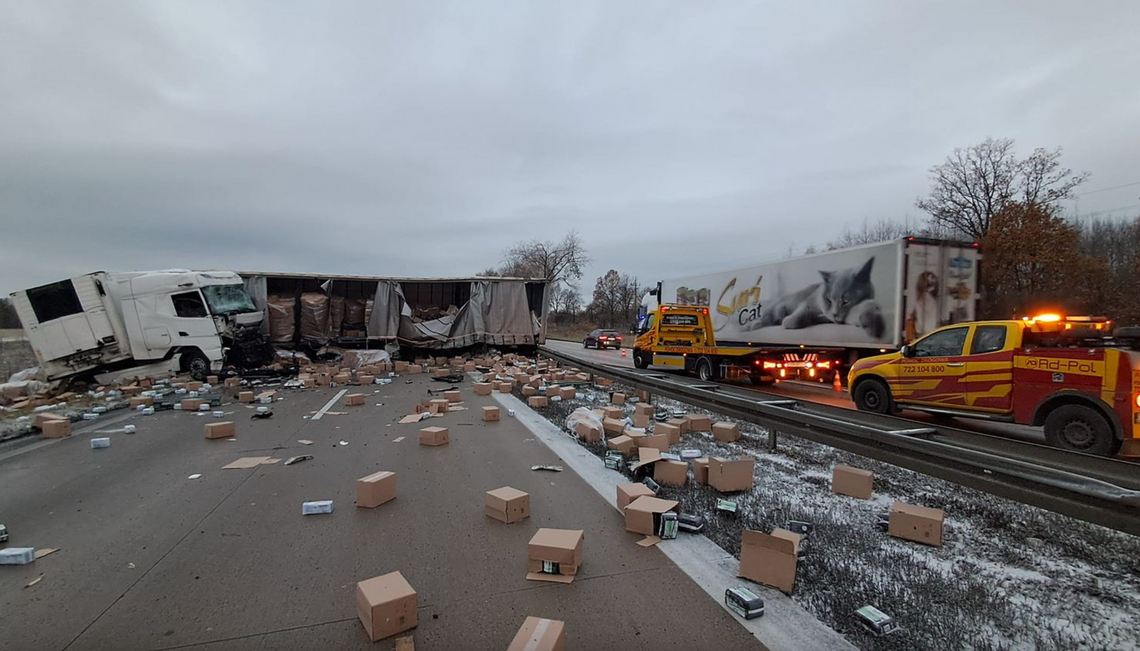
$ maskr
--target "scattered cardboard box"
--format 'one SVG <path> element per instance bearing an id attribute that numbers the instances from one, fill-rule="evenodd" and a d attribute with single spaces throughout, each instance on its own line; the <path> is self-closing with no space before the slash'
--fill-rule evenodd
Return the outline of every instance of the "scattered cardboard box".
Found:
<path id="1" fill-rule="evenodd" d="M 649 427 L 653 417 L 639 413 L 635 413 L 632 417 L 633 426 L 637 428 L 646 429 Z"/>
<path id="2" fill-rule="evenodd" d="M 728 422 L 718 422 L 710 426 L 714 439 L 723 442 L 735 442 L 741 438 L 741 433 L 738 426 L 734 423 Z"/>
<path id="3" fill-rule="evenodd" d="M 575 387 L 567 387 L 563 386 L 565 387 L 561 387 L 560 393 L 563 400 L 570 400 L 576 398 L 576 391 Z"/>
<path id="4" fill-rule="evenodd" d="M 201 405 L 206 404 L 204 400 L 196 398 L 185 398 L 180 401 L 181 410 L 186 411 L 197 411 Z"/>
<path id="5" fill-rule="evenodd" d="M 872 498 L 873 486 L 873 473 L 868 470 L 859 469 L 844 465 L 836 465 L 833 470 L 832 491 L 837 494 L 846 495 L 866 500 Z"/>
<path id="6" fill-rule="evenodd" d="M 485 515 L 505 523 L 513 523 L 529 517 L 530 507 L 530 497 L 528 493 L 507 486 L 486 492 L 485 500 Z"/>
<path id="7" fill-rule="evenodd" d="M 539 396 L 535 395 L 528 398 L 527 402 L 528 406 L 534 408 L 538 408 L 547 407 L 549 403 L 547 396 Z"/>
<path id="8" fill-rule="evenodd" d="M 206 423 L 205 427 L 205 439 L 232 438 L 236 436 L 236 430 L 233 422 L 223 422 Z"/>
<path id="9" fill-rule="evenodd" d="M 240 386 L 241 379 L 237 377 L 231 377 L 224 380 L 224 386 L 227 388 L 232 388 Z"/>
<path id="10" fill-rule="evenodd" d="M 688 422 L 690 431 L 696 432 L 703 431 L 707 431 L 711 429 L 711 423 L 710 419 L 707 415 L 695 414 L 686 414 L 685 418 Z"/>
<path id="11" fill-rule="evenodd" d="M 475 395 L 480 396 L 487 396 L 491 395 L 492 391 L 492 384 L 484 382 L 476 383 L 472 384 L 473 390 Z"/>
<path id="12" fill-rule="evenodd" d="M 352 393 L 344 396 L 344 406 L 362 406 L 365 404 L 364 399 L 365 398 L 364 394 Z"/>
<path id="13" fill-rule="evenodd" d="M 421 374 L 423 373 L 423 367 L 418 364 L 411 364 L 406 368 L 406 373 L 410 375 Z"/>
<path id="14" fill-rule="evenodd" d="M 536 396 L 538 392 L 536 388 L 529 385 L 524 385 L 521 389 L 521 394 L 525 397 L 529 397 Z"/>
<path id="15" fill-rule="evenodd" d="M 356 492 L 356 506 L 363 508 L 374 508 L 396 498 L 397 494 L 395 473 L 390 471 L 380 471 L 356 480 L 355 488 Z"/>
<path id="16" fill-rule="evenodd" d="M 372 374 L 357 374 L 357 382 L 361 385 L 369 385 L 374 384 L 375 378 Z"/>
<path id="17" fill-rule="evenodd" d="M 624 405 L 626 401 L 626 394 L 619 392 L 614 392 L 611 397 L 611 403 L 615 405 Z"/>
<path id="18" fill-rule="evenodd" d="M 554 385 L 548 385 L 545 390 L 545 395 L 549 398 L 557 397 L 562 398 L 562 391 L 560 386 Z"/>
<path id="19" fill-rule="evenodd" d="M 608 417 L 603 418 L 603 429 L 605 433 L 613 435 L 620 435 L 624 432 L 626 425 L 626 421 Z"/>
<path id="20" fill-rule="evenodd" d="M 636 448 L 635 441 L 628 436 L 620 435 L 609 439 L 606 443 L 608 448 L 619 452 L 626 456 L 631 456 Z"/>
<path id="21" fill-rule="evenodd" d="M 72 435 L 71 422 L 70 420 L 59 418 L 45 420 L 41 426 L 42 434 L 44 438 L 64 438 Z"/>
<path id="22" fill-rule="evenodd" d="M 640 402 L 635 405 L 635 414 L 642 415 L 649 417 L 654 417 L 654 409 L 652 405 L 646 402 Z"/>
<path id="23" fill-rule="evenodd" d="M 509 381 L 505 381 L 500 383 L 499 390 L 500 393 L 508 394 L 512 392 L 514 388 L 514 383 Z"/>
<path id="24" fill-rule="evenodd" d="M 352 382 L 352 377 L 350 373 L 339 373 L 333 376 L 333 382 L 343 385 Z"/>
<path id="25" fill-rule="evenodd" d="M 722 493 L 750 490 L 753 486 L 753 475 L 755 460 L 751 455 L 737 460 L 730 460 L 719 457 L 713 457 L 709 460 L 708 469 L 708 484 L 713 488 Z"/>
<path id="26" fill-rule="evenodd" d="M 669 441 L 669 437 L 663 434 L 658 434 L 656 435 L 643 437 L 638 443 L 638 447 L 648 447 L 655 448 L 661 452 L 668 452 L 670 443 Z"/>
<path id="27" fill-rule="evenodd" d="M 661 452 L 657 448 L 637 447 L 637 453 L 638 461 L 629 468 L 632 472 L 644 466 L 655 463 L 661 460 L 660 456 Z"/>
<path id="28" fill-rule="evenodd" d="M 701 457 L 693 460 L 694 480 L 699 485 L 708 485 L 709 469 L 709 461 L 708 457 Z"/>
<path id="29" fill-rule="evenodd" d="M 138 396 L 130 398 L 129 407 L 133 409 L 140 407 L 144 407 L 153 406 L 154 402 L 153 397 L 147 396 Z"/>
<path id="30" fill-rule="evenodd" d="M 433 446 L 441 446 L 449 443 L 449 432 L 448 428 L 442 427 L 428 427 L 420 429 L 419 440 L 420 445 Z"/>
<path id="31" fill-rule="evenodd" d="M 621 408 L 617 407 L 607 406 L 602 409 L 603 415 L 605 418 L 620 419 L 624 420 L 625 417 L 624 412 Z"/>
<path id="32" fill-rule="evenodd" d="M 582 530 L 569 530 L 540 528 L 528 542 L 528 569 L 527 580 L 569 583 L 573 581 L 582 562 L 584 534 Z"/>
<path id="33" fill-rule="evenodd" d="M 631 483 L 619 484 L 617 487 L 617 505 L 620 511 L 624 514 L 626 506 L 638 498 L 645 496 L 654 497 L 655 493 L 642 483 L 636 482 Z"/>
<path id="34" fill-rule="evenodd" d="M 655 426 L 655 433 L 666 437 L 668 441 L 669 445 L 679 444 L 681 437 L 681 429 L 679 426 L 668 423 L 657 423 Z"/>
<path id="35" fill-rule="evenodd" d="M 625 527 L 627 531 L 644 534 L 650 536 L 657 535 L 661 514 L 670 511 L 678 511 L 679 503 L 672 500 L 666 500 L 648 496 L 642 496 L 629 503 L 624 510 L 625 518 Z"/>
<path id="36" fill-rule="evenodd" d="M 587 443 L 592 443 L 600 440 L 602 436 L 602 428 L 598 426 L 585 421 L 579 421 L 575 427 L 575 432 L 580 440 Z"/>
<path id="37" fill-rule="evenodd" d="M 690 431 L 689 421 L 683 418 L 677 418 L 673 419 L 670 419 L 665 423 L 678 428 L 681 434 L 689 433 Z"/>
<path id="38" fill-rule="evenodd" d="M 200 391 L 204 385 L 204 383 L 199 381 L 190 381 L 185 384 L 184 388 L 188 391 Z"/>
<path id="39" fill-rule="evenodd" d="M 500 411 L 499 407 L 493 406 L 484 406 L 482 409 L 482 420 L 485 422 L 500 422 Z"/>
<path id="40" fill-rule="evenodd" d="M 238 398 L 239 402 L 244 403 L 253 403 L 255 398 L 253 391 L 243 391 L 238 393 Z"/>
<path id="41" fill-rule="evenodd" d="M 794 586 L 799 544 L 802 536 L 777 527 L 770 535 L 759 531 L 745 530 L 742 535 L 739 576 L 761 584 L 776 588 L 786 593 L 791 593 Z"/>
<path id="42" fill-rule="evenodd" d="M 564 622 L 561 621 L 528 616 L 508 647 L 507 651 L 564 651 L 565 647 Z"/>
<path id="43" fill-rule="evenodd" d="M 683 462 L 668 460 L 663 460 L 655 464 L 654 471 L 654 479 L 658 484 L 673 486 L 684 486 L 687 480 L 688 472 L 688 464 Z"/>
<path id="44" fill-rule="evenodd" d="M 896 501 L 891 508 L 889 518 L 888 533 L 892 536 L 940 548 L 942 542 L 944 515 L 944 510 L 918 506 Z"/>
<path id="45" fill-rule="evenodd" d="M 388 574 L 357 583 L 356 598 L 359 618 L 369 636 L 370 640 L 374 642 L 417 627 L 417 594 L 399 571 Z"/>
<path id="46" fill-rule="evenodd" d="M 451 390 L 443 392 L 443 397 L 450 403 L 462 402 L 461 391 L 457 389 L 455 390 Z"/>
<path id="47" fill-rule="evenodd" d="M 438 413 L 440 414 L 447 413 L 450 403 L 447 399 L 440 398 L 430 400 L 429 405 L 433 413 Z"/>

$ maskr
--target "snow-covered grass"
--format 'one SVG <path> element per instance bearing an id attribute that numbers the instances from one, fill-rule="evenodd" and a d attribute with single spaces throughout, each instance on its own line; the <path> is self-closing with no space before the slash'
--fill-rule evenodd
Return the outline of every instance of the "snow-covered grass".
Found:
<path id="1" fill-rule="evenodd" d="M 731 445 L 713 440 L 710 433 L 684 434 L 681 446 L 731 458 L 749 454 L 757 458 L 753 491 L 726 496 L 691 481 L 684 488 L 663 488 L 662 496 L 679 501 L 684 512 L 699 514 L 706 518 L 706 535 L 731 554 L 739 555 L 742 529 L 769 531 L 792 520 L 811 521 L 816 528 L 804 544 L 806 555 L 799 563 L 793 599 L 863 649 L 1132 649 L 1140 643 L 1140 539 L 780 433 L 777 453 L 768 452 L 766 430 L 737 420 L 745 438 Z M 876 516 L 886 512 L 895 500 L 945 510 L 944 546 L 935 548 L 890 537 L 876 527 Z M 862 500 L 831 493 L 831 470 L 838 463 L 874 471 L 874 499 Z M 564 430 L 566 416 L 578 406 L 596 408 L 610 404 L 608 392 L 582 387 L 577 399 L 553 403 L 541 412 Z M 904 630 L 884 638 L 875 638 L 858 625 L 851 613 L 868 603 L 893 616 Z M 739 502 L 737 517 L 720 515 L 712 508 L 719 496 Z M 664 398 L 653 403 L 660 408 L 687 408 Z M 599 457 L 605 454 L 603 443 L 586 445 Z M 734 420 L 711 414 L 714 420 Z"/>

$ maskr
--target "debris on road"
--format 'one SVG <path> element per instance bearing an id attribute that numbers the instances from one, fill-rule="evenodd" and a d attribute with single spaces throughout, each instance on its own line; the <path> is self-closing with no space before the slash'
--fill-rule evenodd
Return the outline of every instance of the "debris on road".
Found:
<path id="1" fill-rule="evenodd" d="M 24 586 L 25 589 L 33 586 L 39 583 L 43 579 L 43 574 L 40 575 L 33 579 Z"/>
<path id="2" fill-rule="evenodd" d="M 302 515 L 323 514 L 328 514 L 333 512 L 333 500 L 320 500 L 316 501 L 304 502 L 302 506 Z"/>
<path id="3" fill-rule="evenodd" d="M 565 648 L 564 621 L 554 620 L 528 616 L 508 647 L 507 651 L 558 651 Z"/>
<path id="4" fill-rule="evenodd" d="M 563 467 L 559 465 L 533 465 L 531 468 L 532 471 L 537 471 L 541 470 L 557 472 L 563 472 Z"/>
<path id="5" fill-rule="evenodd" d="M 528 567 L 527 580 L 552 582 L 568 584 L 574 580 L 582 562 L 583 541 L 584 537 L 582 530 L 571 530 L 540 528 L 528 542 Z"/>
<path id="6" fill-rule="evenodd" d="M 902 629 L 890 616 L 873 606 L 868 605 L 855 610 L 854 615 L 861 625 L 877 637 L 881 637 L 895 632 Z"/>
<path id="7" fill-rule="evenodd" d="M 404 440 L 407 437 L 401 436 L 396 438 L 391 442 L 395 443 L 398 443 Z"/>
<path id="8" fill-rule="evenodd" d="M 301 439 L 297 442 L 303 445 L 312 445 L 313 441 L 305 439 Z"/>
<path id="9" fill-rule="evenodd" d="M 194 480 L 198 479 L 202 476 L 200 473 L 196 473 L 188 476 L 189 481 L 190 480 Z"/>
<path id="10" fill-rule="evenodd" d="M 341 447 L 346 446 L 349 444 L 348 442 L 344 440 L 340 440 L 338 443 Z"/>
<path id="11" fill-rule="evenodd" d="M 291 457 L 285 461 L 283 465 L 286 466 L 293 465 L 314 458 L 310 455 L 300 455 Z"/>
<path id="12" fill-rule="evenodd" d="M 394 472 L 388 471 L 380 471 L 359 479 L 355 482 L 356 500 L 356 506 L 363 508 L 374 508 L 396 498 L 396 476 Z"/>
<path id="13" fill-rule="evenodd" d="M 98 449 L 109 448 L 111 444 L 110 439 L 111 438 L 105 437 L 91 439 L 90 444 L 91 449 Z"/>
<path id="14" fill-rule="evenodd" d="M 356 596 L 357 611 L 361 622 L 371 641 L 374 642 L 415 628 L 418 623 L 417 613 L 418 601 L 417 593 L 399 571 L 368 579 L 357 583 Z"/>
<path id="15" fill-rule="evenodd" d="M 485 515 L 499 521 L 509 524 L 528 518 L 530 514 L 530 495 L 523 491 L 507 486 L 485 492 Z"/>
<path id="16" fill-rule="evenodd" d="M 764 614 L 764 604 L 763 599 L 747 588 L 742 586 L 726 589 L 724 600 L 727 607 L 731 610 L 747 620 L 758 618 Z"/>
<path id="17" fill-rule="evenodd" d="M 35 559 L 34 553 L 36 549 L 29 547 L 14 547 L 12 548 L 0 549 L 0 565 L 23 565 L 33 562 Z"/>
<path id="18" fill-rule="evenodd" d="M 242 457 L 224 466 L 223 469 L 250 469 L 262 465 L 274 464 L 278 463 L 280 459 L 264 456 L 259 457 Z"/>
<path id="19" fill-rule="evenodd" d="M 647 536 L 641 540 L 637 542 L 638 545 L 644 547 L 649 547 L 654 546 L 661 542 L 662 538 L 655 536 Z"/>

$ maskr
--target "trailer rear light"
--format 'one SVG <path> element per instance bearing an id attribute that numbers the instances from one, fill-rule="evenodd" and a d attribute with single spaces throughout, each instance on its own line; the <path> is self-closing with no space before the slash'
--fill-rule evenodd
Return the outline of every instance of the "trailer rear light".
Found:
<path id="1" fill-rule="evenodd" d="M 805 365 L 806 368 L 811 369 L 813 368 L 813 363 L 811 362 L 806 362 Z"/>
<path id="2" fill-rule="evenodd" d="M 702 311 L 702 312 L 704 315 L 708 315 L 709 314 L 709 310 L 707 308 L 703 308 Z"/>
<path id="3" fill-rule="evenodd" d="M 830 369 L 831 365 L 831 361 L 829 360 L 825 360 L 827 361 L 821 361 L 817 363 L 817 367 L 823 369 Z"/>
<path id="4" fill-rule="evenodd" d="M 809 377 L 813 378 L 816 377 L 816 369 L 812 368 L 809 368 Z"/>
<path id="5" fill-rule="evenodd" d="M 782 378 L 786 377 L 786 369 L 781 369 L 780 372 L 780 377 Z"/>
<path id="6" fill-rule="evenodd" d="M 763 368 L 768 369 L 777 368 L 777 367 L 776 363 L 768 361 L 764 361 L 763 364 Z M 757 363 L 760 364 L 759 360 Z"/>

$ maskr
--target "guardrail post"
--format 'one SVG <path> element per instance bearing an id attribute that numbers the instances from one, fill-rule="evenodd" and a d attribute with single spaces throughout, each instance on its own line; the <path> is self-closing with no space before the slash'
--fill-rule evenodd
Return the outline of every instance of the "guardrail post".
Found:
<path id="1" fill-rule="evenodd" d="M 768 443 L 769 451 L 776 452 L 777 448 L 777 441 L 778 433 L 775 429 L 769 428 L 768 433 Z"/>

